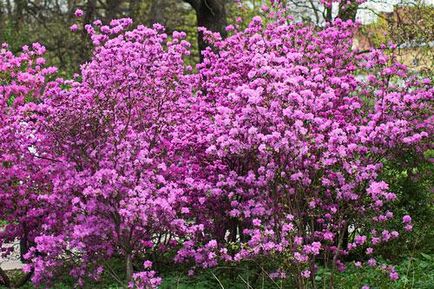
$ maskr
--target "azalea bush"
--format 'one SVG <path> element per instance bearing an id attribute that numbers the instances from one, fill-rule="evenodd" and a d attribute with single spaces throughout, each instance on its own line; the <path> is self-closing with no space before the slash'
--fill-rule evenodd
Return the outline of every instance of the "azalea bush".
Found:
<path id="1" fill-rule="evenodd" d="M 0 253 L 2 258 L 10 255 L 14 248 L 8 245 L 19 239 L 21 251 L 21 258 L 24 262 L 24 256 L 34 244 L 34 240 L 41 232 L 47 207 L 39 200 L 39 196 L 50 191 L 51 185 L 51 172 L 49 166 L 51 161 L 36 153 L 36 147 L 42 147 L 42 139 L 36 138 L 36 124 L 40 118 L 33 110 L 36 110 L 44 92 L 49 86 L 47 82 L 58 70 L 53 67 L 45 67 L 45 60 L 43 56 L 46 48 L 36 42 L 30 47 L 25 46 L 22 53 L 18 56 L 14 55 L 5 43 L 0 50 L 0 76 L 1 82 L 0 97 L 0 217 L 2 221 L 0 235 Z M 0 268 L 0 284 L 11 285 L 8 277 Z M 25 276 L 19 283 L 25 282 L 29 276 Z"/>
<path id="2" fill-rule="evenodd" d="M 111 270 L 108 259 L 121 259 L 127 280 L 131 288 L 156 288 L 161 282 L 155 263 L 166 257 L 189 268 L 189 274 L 224 263 L 232 264 L 262 258 L 277 259 L 272 278 L 293 278 L 299 289 L 315 284 L 319 264 L 332 272 L 328 282 L 333 288 L 335 271 L 344 271 L 349 259 L 358 267 L 379 267 L 393 283 L 400 276 L 393 266 L 383 264 L 374 257 L 377 250 L 393 240 L 406 237 L 413 229 L 412 217 L 401 211 L 393 212 L 397 197 L 384 177 L 384 166 L 407 152 L 423 163 L 425 151 L 432 145 L 433 124 L 432 105 L 434 90 L 431 80 L 412 75 L 407 68 L 380 50 L 361 52 L 352 49 L 352 37 L 358 24 L 337 20 L 321 29 L 293 22 L 281 11 L 272 11 L 266 21 L 256 16 L 246 29 L 228 25 L 229 36 L 223 40 L 218 33 L 202 30 L 211 45 L 203 54 L 203 62 L 194 69 L 183 62 L 191 49 L 182 31 L 167 35 L 160 24 L 148 29 L 142 25 L 130 31 L 131 19 L 119 19 L 105 25 L 99 21 L 84 26 L 94 45 L 92 58 L 73 79 L 54 78 L 55 68 L 44 68 L 43 47 L 37 44 L 16 57 L 5 47 L 1 52 L 1 116 L 0 219 L 7 221 L 0 236 L 0 245 L 8 255 L 7 243 L 19 238 L 23 243 L 22 259 L 26 262 L 25 270 L 35 284 L 49 284 L 66 265 L 80 287 L 88 280 L 98 280 L 105 270 Z M 1 284 L 12 286 L 2 270 Z"/>
<path id="3" fill-rule="evenodd" d="M 127 275 L 140 288 L 158 285 L 159 279 L 153 271 L 144 271 L 150 268 L 152 263 L 148 261 L 138 265 L 143 271 L 135 273 L 134 268 L 139 260 L 149 251 L 173 248 L 179 238 L 195 232 L 196 227 L 188 225 L 182 217 L 188 205 L 182 181 L 189 168 L 183 164 L 184 153 L 175 144 L 178 126 L 190 115 L 188 107 L 193 100 L 192 77 L 185 74 L 183 58 L 188 52 L 189 44 L 181 39 L 186 35 L 180 32 L 168 43 L 158 24 L 152 29 L 141 26 L 132 31 L 109 39 L 118 29 L 122 30 L 132 22 L 127 19 L 120 19 L 100 28 L 101 34 L 91 34 L 96 46 L 93 60 L 83 66 L 79 81 L 59 81 L 58 85 L 46 93 L 40 113 L 45 117 L 39 124 L 41 134 L 48 137 L 51 145 L 36 152 L 56 161 L 49 165 L 57 173 L 52 180 L 52 190 L 39 198 L 50 206 L 45 225 L 45 233 L 35 239 L 36 245 L 29 254 L 33 261 L 28 270 L 35 270 L 32 280 L 37 283 L 48 281 L 57 266 L 61 266 L 66 259 L 79 260 L 70 273 L 82 283 L 84 277 L 98 278 L 103 271 L 104 261 L 117 256 L 125 257 Z M 104 41 L 104 46 L 98 46 L 98 41 Z"/>
<path id="4" fill-rule="evenodd" d="M 264 26 L 260 18 L 255 18 L 245 31 L 237 31 L 225 40 L 207 33 L 216 50 L 208 49 L 199 70 L 201 92 L 197 93 L 206 101 L 204 116 L 197 131 L 203 132 L 202 145 L 208 146 L 203 156 L 196 154 L 206 173 L 206 189 L 212 196 L 196 214 L 209 221 L 206 225 L 218 243 L 219 252 L 214 253 L 223 260 L 237 261 L 263 254 L 284 256 L 281 271 L 293 273 L 301 287 L 314 280 L 317 261 L 327 264 L 340 271 L 345 270 L 344 258 L 354 251 L 362 251 L 368 256 L 367 266 L 380 266 L 372 255 L 376 249 L 395 239 L 404 232 L 412 230 L 411 216 L 395 216 L 392 208 L 397 196 L 380 176 L 385 162 L 392 160 L 405 151 L 421 155 L 429 146 L 432 127 L 432 108 L 433 88 L 430 80 L 411 77 L 405 67 L 378 50 L 366 54 L 351 50 L 352 37 L 355 27 L 353 23 L 337 21 L 318 33 L 300 24 L 288 24 L 284 17 L 276 15 L 276 21 Z M 196 250 L 187 242 L 177 256 L 183 261 L 188 256 L 197 259 L 203 248 Z M 393 267 L 388 268 L 391 280 L 400 278 Z M 208 254 L 204 266 L 215 265 L 214 257 Z M 400 227 L 389 223 L 398 217 L 402 218 Z"/>

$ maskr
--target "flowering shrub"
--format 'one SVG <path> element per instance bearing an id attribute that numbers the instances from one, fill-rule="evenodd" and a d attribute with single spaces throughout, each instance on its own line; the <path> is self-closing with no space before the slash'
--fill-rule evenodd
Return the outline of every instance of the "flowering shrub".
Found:
<path id="1" fill-rule="evenodd" d="M 203 118 L 194 129 L 198 134 L 195 147 L 197 160 L 205 172 L 202 180 L 196 177 L 192 202 L 200 204 L 194 214 L 205 220 L 204 224 L 210 240 L 213 244 L 196 248 L 189 242 L 178 252 L 177 261 L 193 258 L 200 265 L 207 267 L 216 264 L 219 254 L 223 260 L 237 261 L 265 253 L 289 256 L 286 270 L 293 271 L 301 287 L 309 277 L 313 282 L 316 269 L 315 260 L 320 259 L 339 270 L 345 270 L 343 258 L 354 250 L 366 250 L 366 255 L 371 255 L 376 247 L 397 238 L 400 231 L 412 231 L 411 219 L 407 216 L 403 218 L 403 228 L 393 228 L 387 223 L 395 217 L 390 206 L 397 196 L 389 190 L 389 185 L 379 178 L 385 160 L 392 160 L 397 153 L 416 150 L 419 154 L 426 148 L 432 134 L 432 101 L 434 91 L 430 80 L 411 77 L 405 67 L 377 50 L 366 54 L 351 50 L 353 32 L 356 27 L 353 23 L 337 21 L 319 33 L 300 24 L 288 24 L 282 16 L 266 27 L 257 16 L 245 31 L 236 31 L 224 41 L 210 32 L 205 32 L 216 49 L 206 51 L 203 63 L 198 66 L 201 92 L 197 95 L 207 104 L 203 106 Z M 390 277 L 393 281 L 398 278 L 397 272 L 391 270 Z M 372 257 L 368 264 L 376 267 L 376 260 Z"/>
<path id="2" fill-rule="evenodd" d="M 34 242 L 34 238 L 39 234 L 45 210 L 44 204 L 39 202 L 38 196 L 50 190 L 50 171 L 47 166 L 51 162 L 35 152 L 35 146 L 40 144 L 41 139 L 35 138 L 34 124 L 40 119 L 36 113 L 29 117 L 25 113 L 35 108 L 37 102 L 41 101 L 43 91 L 47 83 L 47 79 L 57 71 L 54 67 L 44 67 L 45 61 L 43 57 L 46 48 L 35 42 L 31 47 L 24 47 L 21 55 L 15 56 L 4 43 L 0 52 L 0 78 L 1 82 L 0 93 L 0 220 L 5 222 L 0 233 L 0 253 L 2 257 L 7 257 L 12 251 L 13 247 L 6 245 L 20 239 L 21 255 L 25 254 Z M 10 281 L 0 268 L 0 284 L 9 285 Z"/>
<path id="3" fill-rule="evenodd" d="M 29 256 L 33 258 L 34 275 L 32 280 L 38 284 L 51 275 L 46 272 L 62 264 L 67 256 L 80 259 L 80 266 L 74 267 L 71 273 L 81 281 L 85 277 L 98 278 L 102 271 L 101 264 L 108 258 L 120 256 L 126 259 L 127 273 L 143 288 L 155 273 L 147 272 L 138 273 L 133 276 L 133 266 L 148 250 L 164 250 L 177 244 L 177 238 L 195 231 L 182 218 L 188 207 L 182 182 L 188 167 L 183 166 L 182 157 L 176 146 L 177 124 L 189 117 L 189 107 L 192 103 L 192 77 L 186 74 L 182 57 L 188 53 L 189 43 L 183 40 L 185 33 L 175 33 L 171 41 L 167 42 L 161 26 L 156 25 L 154 30 L 140 26 L 133 30 L 117 36 L 113 31 L 118 23 L 126 26 L 131 21 L 122 19 L 113 21 L 108 34 L 92 34 L 93 40 L 104 38 L 102 46 L 96 46 L 92 60 L 81 68 L 81 81 L 64 81 L 46 93 L 41 112 L 46 118 L 38 125 L 51 142 L 51 146 L 43 152 L 57 161 L 50 164 L 52 170 L 58 172 L 52 180 L 52 189 L 50 193 L 39 197 L 52 208 L 46 222 L 44 235 L 36 237 L 36 245 Z"/>
<path id="4" fill-rule="evenodd" d="M 340 271 L 345 270 L 345 256 L 356 250 L 365 252 L 369 259 L 366 266 L 381 266 L 372 255 L 377 247 L 397 238 L 404 231 L 412 231 L 411 216 L 402 217 L 403 228 L 393 228 L 388 222 L 395 217 L 391 208 L 396 196 L 379 176 L 385 160 L 393 160 L 394 154 L 409 151 L 422 153 L 430 142 L 433 130 L 432 103 L 434 90 L 430 80 L 411 76 L 405 67 L 379 51 L 360 53 L 351 49 L 355 24 L 337 20 L 322 30 L 289 21 L 278 13 L 266 26 L 257 16 L 244 31 L 229 25 L 232 35 L 223 41 L 219 35 L 202 30 L 214 48 L 204 51 L 204 60 L 194 73 L 183 61 L 190 48 L 184 33 L 176 32 L 169 38 L 159 24 L 151 28 L 141 27 L 125 32 L 132 20 L 120 19 L 103 26 L 99 21 L 85 27 L 95 46 L 91 61 L 82 66 L 81 73 L 71 80 L 58 79 L 46 83 L 45 76 L 55 71 L 40 68 L 44 60 L 30 58 L 44 49 L 36 45 L 33 52 L 26 52 L 17 57 L 4 49 L 2 68 L 6 76 L 2 84 L 1 167 L 1 218 L 8 222 L 0 240 L 6 243 L 31 232 L 31 248 L 25 257 L 32 262 L 26 266 L 36 284 L 49 282 L 63 263 L 73 261 L 71 273 L 80 285 L 88 278 L 99 279 L 108 258 L 119 257 L 125 259 L 125 269 L 132 288 L 155 288 L 162 282 L 149 259 L 154 253 L 175 253 L 175 261 L 206 268 L 222 262 L 237 262 L 261 255 L 282 257 L 285 265 L 278 269 L 279 277 L 291 273 L 301 289 L 314 279 L 318 259 Z M 400 277 L 393 267 L 383 267 L 393 281 Z M 25 96 L 31 97 L 26 105 Z"/>

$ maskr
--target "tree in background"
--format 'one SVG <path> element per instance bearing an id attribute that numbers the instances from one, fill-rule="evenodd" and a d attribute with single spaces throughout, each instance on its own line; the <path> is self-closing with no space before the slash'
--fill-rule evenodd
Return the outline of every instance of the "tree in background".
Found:
<path id="1" fill-rule="evenodd" d="M 64 33 L 74 21 L 73 13 L 77 7 L 84 11 L 83 24 L 89 23 L 100 18 L 105 24 L 116 18 L 129 17 L 137 23 L 149 25 L 157 22 L 163 24 L 169 33 L 176 30 L 187 31 L 189 42 L 199 45 L 199 52 L 206 47 L 206 43 L 197 31 L 197 26 L 202 26 L 225 35 L 227 0 L 190 1 L 176 0 L 106 0 L 102 1 L 90 0 L 61 0 L 33 1 L 14 0 L 10 1 L 0 1 L 0 41 L 10 43 L 12 51 L 18 52 L 22 45 L 37 41 L 42 42 L 46 45 L 50 62 L 62 70 L 71 73 L 78 70 L 78 64 L 88 59 L 91 50 L 84 27 L 82 34 Z M 198 48 L 194 46 L 191 62 L 199 57 Z"/>
<path id="2" fill-rule="evenodd" d="M 399 57 L 401 61 L 410 67 L 424 73 L 431 73 L 434 63 L 434 6 L 425 5 L 423 1 L 418 0 L 409 5 L 402 5 L 396 6 L 393 12 L 379 14 L 377 20 L 373 23 L 362 26 L 356 38 L 358 47 L 362 49 L 378 48 L 389 43 L 393 43 L 397 46 L 392 50 Z"/>
<path id="3" fill-rule="evenodd" d="M 183 0 L 192 6 L 196 13 L 198 27 L 205 27 L 211 31 L 215 32 L 219 32 L 221 36 L 226 36 L 227 17 L 226 6 L 226 0 Z M 204 39 L 202 34 L 199 32 L 198 39 L 198 45 L 199 51 L 203 51 L 208 45 Z"/>
<path id="4" fill-rule="evenodd" d="M 130 17 L 137 23 L 148 25 L 159 22 L 164 25 L 168 33 L 178 30 L 187 32 L 187 40 L 193 45 L 192 54 L 189 58 L 190 63 L 198 63 L 200 52 L 208 45 L 196 28 L 202 26 L 225 37 L 226 33 L 225 28 L 229 22 L 233 23 L 236 18 L 249 19 L 254 16 L 262 13 L 262 7 L 277 1 L 265 0 L 107 0 L 48 0 L 44 1 L 36 0 L 27 1 L 19 0 L 0 0 L 0 41 L 9 43 L 12 51 L 18 52 L 22 45 L 38 41 L 44 44 L 47 48 L 48 52 L 47 56 L 50 63 L 69 73 L 76 72 L 79 64 L 89 59 L 90 47 L 84 28 L 82 34 L 74 34 L 64 32 L 74 21 L 73 12 L 77 7 L 84 11 L 83 25 L 99 19 L 106 23 L 115 18 Z M 433 50 L 428 44 L 433 35 L 429 24 L 433 18 L 422 0 L 400 0 L 400 4 L 410 8 L 396 10 L 390 15 L 380 15 L 380 21 L 386 21 L 388 27 L 383 27 L 379 30 L 387 30 L 390 35 L 387 39 L 399 44 L 408 43 L 411 36 L 413 43 L 417 42 L 425 54 Z M 280 0 L 281 5 L 286 8 L 296 19 L 322 26 L 326 22 L 336 18 L 355 20 L 359 11 L 371 9 L 366 0 L 337 1 L 331 0 Z M 387 3 L 387 0 L 379 0 L 375 3 Z"/>

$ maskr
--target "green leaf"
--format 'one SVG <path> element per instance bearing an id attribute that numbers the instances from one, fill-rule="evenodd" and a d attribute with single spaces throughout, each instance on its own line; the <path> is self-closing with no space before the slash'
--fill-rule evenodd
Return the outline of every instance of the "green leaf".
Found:
<path id="1" fill-rule="evenodd" d="M 433 257 L 427 254 L 423 253 L 421 253 L 422 256 L 429 261 L 433 260 Z"/>

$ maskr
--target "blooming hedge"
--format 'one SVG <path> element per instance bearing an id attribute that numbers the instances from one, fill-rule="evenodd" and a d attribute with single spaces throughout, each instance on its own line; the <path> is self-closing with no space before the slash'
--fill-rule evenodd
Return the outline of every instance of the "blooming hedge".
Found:
<path id="1" fill-rule="evenodd" d="M 47 284 L 67 261 L 71 264 L 71 274 L 80 286 L 88 278 L 99 279 L 109 258 L 122 257 L 131 288 L 155 288 L 162 282 L 148 257 L 157 254 L 173 253 L 175 261 L 196 268 L 209 268 L 223 262 L 234 263 L 262 256 L 278 257 L 284 260 L 279 271 L 292 276 L 301 288 L 314 281 L 318 261 L 340 271 L 345 270 L 346 257 L 354 251 L 363 251 L 366 256 L 357 262 L 357 266 L 381 266 L 372 255 L 378 247 L 412 230 L 411 216 L 394 216 L 393 203 L 397 197 L 380 177 L 385 162 L 404 152 L 422 155 L 432 142 L 433 123 L 432 108 L 434 89 L 431 81 L 413 75 L 392 57 L 378 50 L 363 53 L 352 49 L 352 37 L 358 25 L 338 20 L 321 29 L 291 22 L 282 12 L 270 14 L 266 24 L 256 16 L 245 30 L 235 26 L 226 27 L 230 34 L 225 40 L 215 33 L 202 30 L 211 45 L 203 54 L 203 62 L 194 69 L 183 62 L 191 47 L 182 31 L 167 35 L 162 26 L 129 28 L 131 19 L 118 19 L 105 26 L 99 21 L 85 27 L 95 45 L 92 58 L 72 80 L 55 79 L 55 68 L 44 67 L 44 48 L 36 43 L 16 57 L 5 47 L 1 50 L 0 203 L 0 219 L 7 222 L 0 235 L 0 246 L 6 256 L 10 251 L 4 245 L 18 238 L 22 241 L 25 268 L 35 284 Z M 386 267 L 392 281 L 400 277 L 393 267 Z M 393 227 L 391 221 L 402 217 L 402 227 Z M 8 286 L 7 276 L 1 274 L 0 282 Z"/>

